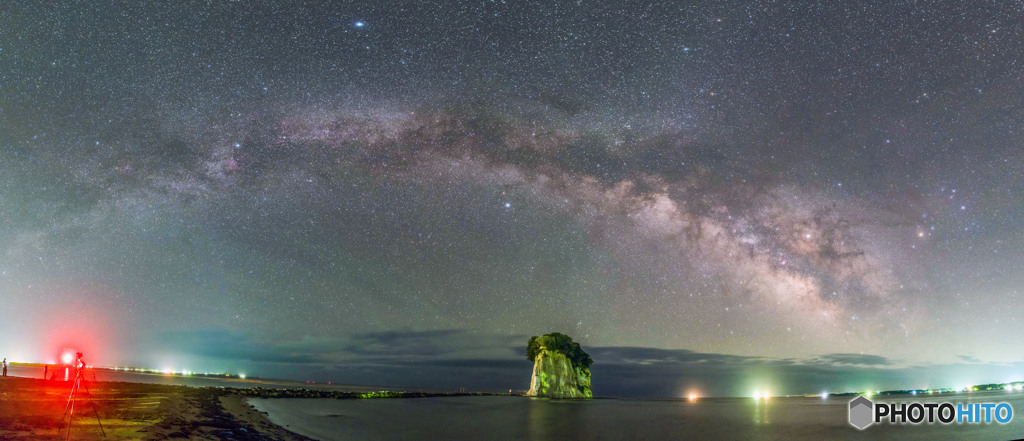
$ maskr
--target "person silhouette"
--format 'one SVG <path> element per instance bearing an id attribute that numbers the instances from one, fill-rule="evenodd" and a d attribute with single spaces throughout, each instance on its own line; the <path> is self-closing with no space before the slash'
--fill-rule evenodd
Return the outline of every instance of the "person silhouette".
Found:
<path id="1" fill-rule="evenodd" d="M 48 369 L 48 365 L 44 365 L 44 369 L 43 378 L 44 380 L 47 379 Z"/>
<path id="2" fill-rule="evenodd" d="M 3 374 L 2 372 L 3 377 L 6 377 L 7 375 L 8 366 L 6 358 L 3 358 L 2 364 L 2 368 Z"/>

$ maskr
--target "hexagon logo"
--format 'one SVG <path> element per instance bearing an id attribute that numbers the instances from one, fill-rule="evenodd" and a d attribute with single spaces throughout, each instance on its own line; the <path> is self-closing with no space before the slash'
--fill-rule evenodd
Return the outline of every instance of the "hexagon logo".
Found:
<path id="1" fill-rule="evenodd" d="M 864 396 L 858 396 L 849 402 L 849 423 L 861 431 L 873 423 L 873 402 Z"/>

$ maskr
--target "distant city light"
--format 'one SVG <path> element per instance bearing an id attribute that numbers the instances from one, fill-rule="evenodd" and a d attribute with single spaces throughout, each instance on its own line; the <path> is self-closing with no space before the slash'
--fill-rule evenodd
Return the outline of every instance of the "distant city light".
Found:
<path id="1" fill-rule="evenodd" d="M 246 377 L 247 376 L 243 373 L 242 373 L 238 375 L 240 379 L 245 379 Z"/>
<path id="2" fill-rule="evenodd" d="M 698 395 L 690 393 L 688 397 L 690 401 L 695 401 L 697 398 L 697 396 Z"/>

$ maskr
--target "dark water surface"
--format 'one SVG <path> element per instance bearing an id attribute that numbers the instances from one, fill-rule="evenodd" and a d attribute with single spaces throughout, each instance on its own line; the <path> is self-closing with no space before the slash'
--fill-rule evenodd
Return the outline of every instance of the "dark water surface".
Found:
<path id="1" fill-rule="evenodd" d="M 584 401 L 565 401 L 507 397 L 466 397 L 352 400 L 318 399 L 249 399 L 250 403 L 268 414 L 272 421 L 298 433 L 322 440 L 478 440 L 575 440 L 720 439 L 751 440 L 874 439 L 893 440 L 960 439 L 1005 440 L 1024 438 L 1024 393 L 996 391 L 937 395 L 925 397 L 899 396 L 873 397 L 876 402 L 950 402 L 955 403 L 1008 402 L 1014 410 L 1014 418 L 1009 424 L 937 424 L 901 425 L 875 424 L 860 432 L 847 423 L 847 406 L 851 397 L 775 398 L 757 401 L 750 398 L 706 398 L 695 401 L 603 399 Z M 197 386 L 256 387 L 302 387 L 360 391 L 380 389 L 372 386 L 317 385 L 275 380 L 195 377 L 118 371 L 95 370 L 87 372 L 88 380 L 95 373 L 97 381 L 119 381 Z M 42 368 L 11 365 L 8 375 L 41 378 Z"/>
<path id="2" fill-rule="evenodd" d="M 850 398 L 773 398 L 767 401 L 742 398 L 701 399 L 695 402 L 680 401 L 597 399 L 590 401 L 558 401 L 517 397 L 470 397 L 360 400 L 308 399 L 250 399 L 250 403 L 268 414 L 272 421 L 295 432 L 322 440 L 472 440 L 483 439 L 506 440 L 575 440 L 729 439 L 742 440 L 762 440 L 879 439 L 890 440 L 961 439 L 1006 440 L 1024 437 L 1024 399 L 1024 394 L 999 392 L 948 394 L 919 399 L 915 397 L 875 397 L 878 402 L 1009 402 L 1014 410 L 1014 419 L 1008 424 L 965 424 L 873 425 L 860 432 L 847 423 L 847 405 Z"/>

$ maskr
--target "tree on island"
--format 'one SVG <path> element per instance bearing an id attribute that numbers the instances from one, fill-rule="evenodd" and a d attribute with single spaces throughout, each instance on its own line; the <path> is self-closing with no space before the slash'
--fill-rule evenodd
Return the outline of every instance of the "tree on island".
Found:
<path id="1" fill-rule="evenodd" d="M 588 369 L 594 363 L 589 354 L 582 350 L 579 344 L 573 341 L 571 337 L 561 333 L 555 332 L 538 337 L 534 336 L 529 339 L 526 351 L 526 358 L 532 362 L 535 361 L 537 356 L 541 353 L 542 348 L 551 351 L 556 351 L 566 356 L 571 362 L 573 366 L 582 369 Z"/>

